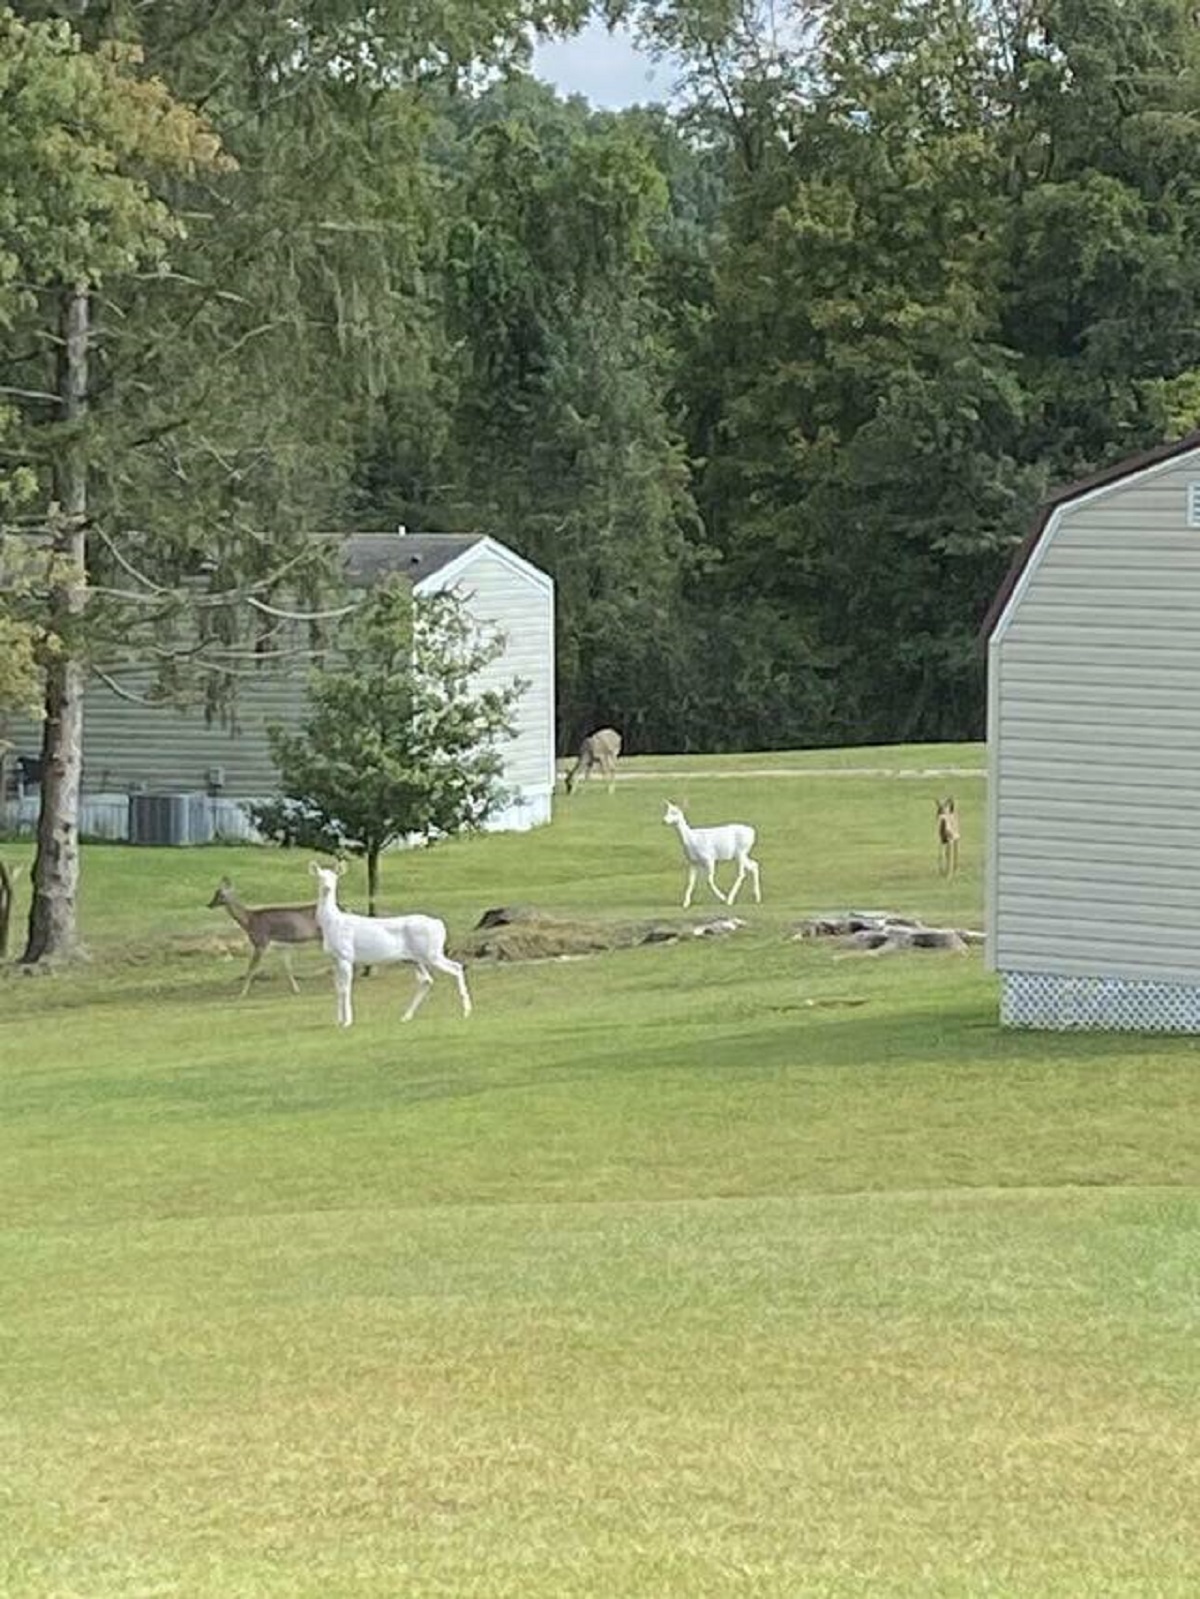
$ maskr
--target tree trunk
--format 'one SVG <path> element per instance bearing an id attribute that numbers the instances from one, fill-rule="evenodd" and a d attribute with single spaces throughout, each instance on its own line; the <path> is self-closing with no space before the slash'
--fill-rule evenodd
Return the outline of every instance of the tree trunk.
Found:
<path id="1" fill-rule="evenodd" d="M 379 876 L 379 860 L 380 852 L 378 848 L 372 848 L 367 850 L 366 859 L 368 894 L 368 914 L 374 917 L 377 913 L 378 884 Z"/>
<path id="2" fill-rule="evenodd" d="M 58 376 L 61 418 L 67 430 L 56 468 L 57 505 L 51 517 L 51 540 L 57 567 L 51 609 L 61 650 L 48 659 L 42 751 L 41 792 L 27 944 L 22 959 L 25 964 L 72 955 L 77 949 L 76 905 L 79 870 L 78 824 L 82 761 L 84 667 L 80 656 L 79 621 L 86 599 L 86 546 L 87 478 L 86 449 L 81 433 L 88 397 L 89 296 L 86 284 L 78 283 L 62 291 Z"/>

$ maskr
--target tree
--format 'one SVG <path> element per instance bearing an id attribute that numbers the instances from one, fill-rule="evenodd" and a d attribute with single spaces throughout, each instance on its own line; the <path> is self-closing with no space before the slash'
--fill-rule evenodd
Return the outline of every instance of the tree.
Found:
<path id="1" fill-rule="evenodd" d="M 487 528 L 553 575 L 556 585 L 559 734 L 566 746 L 598 723 L 615 722 L 634 748 L 641 739 L 648 683 L 658 680 L 694 519 L 683 447 L 667 410 L 668 369 L 665 317 L 654 299 L 655 232 L 667 208 L 667 186 L 650 143 L 637 121 L 591 114 L 581 102 L 559 103 L 542 85 L 498 85 L 462 116 L 447 272 L 447 317 L 457 357 L 453 427 L 446 454 L 454 520 Z"/>
<path id="2" fill-rule="evenodd" d="M 1200 99 L 1200 39 L 1195 8 L 1183 0 L 995 0 L 987 7 L 1002 68 L 996 127 L 1006 166 L 1002 334 L 1016 354 L 1028 402 L 1027 450 L 1062 481 L 1197 424 L 1200 368 L 1200 189 L 1197 185 L 1193 131 Z"/>
<path id="3" fill-rule="evenodd" d="M 183 233 L 182 221 L 152 187 L 166 173 L 190 174 L 229 165 L 208 125 L 195 112 L 175 101 L 161 81 L 139 74 L 140 52 L 113 44 L 89 52 L 64 21 L 24 22 L 5 9 L 0 12 L 0 147 L 6 151 L 0 198 L 0 329 L 19 332 L 33 347 L 32 365 L 49 373 L 37 389 L 9 388 L 10 396 L 51 408 L 51 418 L 24 440 L 49 508 L 35 535 L 53 556 L 40 635 L 50 644 L 38 661 L 45 684 L 42 792 L 26 961 L 70 953 L 74 943 L 78 856 L 77 817 L 81 759 L 84 613 L 88 597 L 88 411 L 92 297 L 107 279 L 164 263 L 170 243 Z M 37 630 L 17 620 L 17 643 L 37 641 Z"/>
<path id="4" fill-rule="evenodd" d="M 282 799 L 254 808 L 255 824 L 279 843 L 365 857 L 370 911 L 376 910 L 380 855 L 389 845 L 415 834 L 431 839 L 481 826 L 503 802 L 501 740 L 513 732 L 512 714 L 524 686 L 517 681 L 483 688 L 478 678 L 503 654 L 504 638 L 475 624 L 461 599 L 449 592 L 414 599 L 408 585 L 399 579 L 378 587 L 337 637 L 337 658 L 312 674 L 309 690 L 311 709 L 298 732 L 274 726 L 269 731 L 273 757 L 281 775 Z"/>

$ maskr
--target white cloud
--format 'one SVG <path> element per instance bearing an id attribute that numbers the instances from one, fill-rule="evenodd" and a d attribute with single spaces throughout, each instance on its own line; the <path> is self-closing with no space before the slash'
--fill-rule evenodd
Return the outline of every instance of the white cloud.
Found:
<path id="1" fill-rule="evenodd" d="M 578 35 L 570 39 L 538 44 L 534 51 L 533 73 L 565 94 L 583 94 L 596 108 L 619 109 L 633 104 L 669 100 L 677 72 L 671 62 L 657 63 L 638 50 L 624 31 L 609 32 L 601 23 L 593 21 Z"/>

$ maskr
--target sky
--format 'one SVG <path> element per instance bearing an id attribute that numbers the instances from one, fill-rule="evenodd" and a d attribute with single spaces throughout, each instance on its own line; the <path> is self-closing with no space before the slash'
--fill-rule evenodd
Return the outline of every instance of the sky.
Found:
<path id="1" fill-rule="evenodd" d="M 658 64 L 636 51 L 627 34 L 620 32 L 610 34 L 599 22 L 593 22 L 575 38 L 536 46 L 533 68 L 536 75 L 554 85 L 562 93 L 583 95 L 598 109 L 618 109 L 639 102 L 666 100 L 670 95 L 674 74 L 669 64 Z"/>

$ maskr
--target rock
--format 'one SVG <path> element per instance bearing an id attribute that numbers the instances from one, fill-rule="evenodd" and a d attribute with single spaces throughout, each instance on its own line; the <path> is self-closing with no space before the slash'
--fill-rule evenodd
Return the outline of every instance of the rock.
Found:
<path id="1" fill-rule="evenodd" d="M 536 909 L 526 906 L 514 906 L 510 907 L 496 907 L 486 910 L 475 925 L 476 930 L 546 919 Z"/>
<path id="2" fill-rule="evenodd" d="M 693 926 L 691 931 L 693 937 L 718 936 L 727 934 L 745 926 L 745 922 L 737 917 L 721 918 Z"/>

